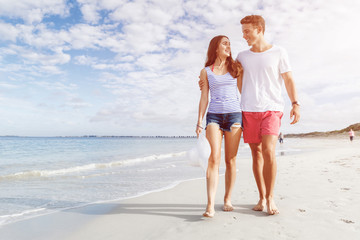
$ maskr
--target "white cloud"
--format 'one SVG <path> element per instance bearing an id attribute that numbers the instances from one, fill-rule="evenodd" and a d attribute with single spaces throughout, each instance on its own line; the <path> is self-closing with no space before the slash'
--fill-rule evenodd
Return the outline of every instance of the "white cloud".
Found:
<path id="1" fill-rule="evenodd" d="M 169 38 L 168 48 L 185 49 L 189 49 L 190 47 L 190 43 L 183 38 L 179 36 L 173 36 Z"/>
<path id="2" fill-rule="evenodd" d="M 168 64 L 167 63 L 169 60 L 170 56 L 167 54 L 147 54 L 137 59 L 136 64 L 141 67 L 147 70 L 155 72 L 159 72 L 165 68 L 165 69 L 168 68 Z"/>
<path id="3" fill-rule="evenodd" d="M 97 11 L 97 9 L 95 5 L 85 4 L 81 6 L 81 11 L 83 15 L 83 17 L 87 22 L 92 23 L 97 23 L 101 17 L 100 18 L 100 14 Z"/>
<path id="4" fill-rule="evenodd" d="M 122 50 L 126 53 L 141 54 L 148 52 L 166 50 L 162 48 L 162 45 L 166 39 L 166 34 L 167 34 L 166 30 L 162 27 L 152 23 L 133 23 L 127 25 L 123 27 L 124 37 L 125 42 L 126 40 L 126 48 Z"/>
<path id="5" fill-rule="evenodd" d="M 19 30 L 15 27 L 13 25 L 1 22 L 0 23 L 0 35 L 3 41 L 7 41 L 8 40 L 14 42 L 15 42 L 19 33 Z"/>
<path id="6" fill-rule="evenodd" d="M 68 40 L 69 42 L 69 37 L 67 33 L 63 30 L 57 31 L 59 30 L 54 30 L 50 29 L 47 25 L 43 24 L 31 25 L 27 25 L 17 24 L 16 27 L 19 31 L 18 39 L 22 41 L 26 44 L 33 47 L 40 48 L 38 49 L 45 48 L 50 49 L 57 48 L 63 46 Z"/>
<path id="7" fill-rule="evenodd" d="M 4 88 L 7 89 L 15 89 L 19 87 L 18 85 L 8 83 L 4 82 L 0 82 L 0 89 Z"/>
<path id="8" fill-rule="evenodd" d="M 240 51 L 248 47 L 242 38 L 240 20 L 243 16 L 254 13 L 264 15 L 266 22 L 266 40 L 284 47 L 288 51 L 303 110 L 301 123 L 290 128 L 288 117 L 284 118 L 284 132 L 303 132 L 320 129 L 334 129 L 336 124 L 357 122 L 360 117 L 351 112 L 350 103 L 358 103 L 357 93 L 359 88 L 358 80 L 360 76 L 358 69 L 360 47 L 357 42 L 358 34 L 354 27 L 359 20 L 360 1 L 345 0 L 341 4 L 334 0 L 292 1 L 271 0 L 266 1 L 208 0 L 204 1 L 152 0 L 117 1 L 113 0 L 79 0 L 75 2 L 50 0 L 32 1 L 10 1 L 0 0 L 0 16 L 5 17 L 0 22 L 1 45 L 0 52 L 1 87 L 10 90 L 1 97 L 12 99 L 12 92 L 19 92 L 22 87 L 14 88 L 27 81 L 40 98 L 46 99 L 46 94 L 57 92 L 60 96 L 54 97 L 54 102 L 47 101 L 48 109 L 61 106 L 61 111 L 72 109 L 90 118 L 82 117 L 83 121 L 92 120 L 91 126 L 107 126 L 118 129 L 118 134 L 132 133 L 136 130 L 140 134 L 192 134 L 197 115 L 197 107 L 200 93 L 197 85 L 198 75 L 204 64 L 209 41 L 214 35 L 224 34 L 230 37 L 233 57 Z M 67 123 L 72 114 L 52 120 Z M 83 16 L 69 16 L 77 6 Z M 341 113 L 346 121 L 337 116 L 330 117 L 334 111 Z M 45 108 L 38 116 L 47 115 Z M 97 90 L 103 94 L 92 96 Z M 79 121 L 70 121 L 77 127 Z M 288 116 L 288 106 L 284 116 Z"/>
<path id="9" fill-rule="evenodd" d="M 117 55 L 115 58 L 115 60 L 122 62 L 131 62 L 135 60 L 135 57 L 131 55 Z"/>
<path id="10" fill-rule="evenodd" d="M 91 66 L 95 69 L 102 70 L 107 70 L 124 71 L 132 71 L 134 70 L 134 66 L 133 65 L 128 63 L 120 64 L 114 64 L 98 63 L 99 64 L 94 64 Z"/>
<path id="11" fill-rule="evenodd" d="M 69 33 L 71 37 L 70 43 L 74 49 L 94 48 L 98 48 L 98 47 L 101 43 L 101 41 L 105 38 L 105 34 L 100 26 L 93 26 L 85 24 L 78 24 L 76 25 L 75 25 L 69 29 Z"/>
<path id="12" fill-rule="evenodd" d="M 35 81 L 37 82 L 33 82 L 33 84 L 40 86 L 45 89 L 50 90 L 59 90 L 65 92 L 74 90 L 78 88 L 78 86 L 77 85 L 72 83 L 68 84 L 67 84 L 60 82 L 53 82 L 39 81 Z"/>
<path id="13" fill-rule="evenodd" d="M 92 107 L 93 105 L 84 101 L 84 100 L 78 97 L 72 97 L 67 100 L 67 101 L 64 105 L 64 106 L 73 108 L 74 109 L 79 109 L 83 108 Z"/>
<path id="14" fill-rule="evenodd" d="M 68 6 L 66 4 L 66 0 L 39 0 L 35 1 L 31 0 L 18 0 L 14 1 L 10 0 L 0 0 L 0 16 L 6 16 L 12 18 L 18 18 L 22 19 L 27 23 L 31 24 L 32 23 L 36 23 L 41 22 L 45 15 L 58 15 L 62 17 L 66 17 L 69 12 Z"/>
<path id="15" fill-rule="evenodd" d="M 74 59 L 76 64 L 83 65 L 92 65 L 96 63 L 97 61 L 97 59 L 93 57 L 82 55 L 80 56 L 76 56 Z"/>
<path id="16" fill-rule="evenodd" d="M 60 48 L 58 49 L 53 49 L 54 52 L 50 53 L 41 53 L 38 51 L 31 49 L 19 46 L 12 45 L 11 48 L 17 55 L 21 56 L 22 60 L 28 63 L 29 64 L 37 64 L 39 63 L 43 65 L 51 65 L 64 64 L 70 61 L 71 57 L 69 54 L 65 54 Z"/>
<path id="17" fill-rule="evenodd" d="M 52 65 L 46 65 L 42 66 L 38 66 L 36 69 L 44 74 L 56 75 L 64 73 L 59 67 Z"/>

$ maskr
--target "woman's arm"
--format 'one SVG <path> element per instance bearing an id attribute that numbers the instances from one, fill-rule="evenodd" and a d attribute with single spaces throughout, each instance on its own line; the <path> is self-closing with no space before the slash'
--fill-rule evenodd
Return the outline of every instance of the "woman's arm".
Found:
<path id="1" fill-rule="evenodd" d="M 204 69 L 202 69 L 200 73 L 200 82 L 201 80 L 204 84 L 202 87 L 201 92 L 200 103 L 199 101 L 198 119 L 196 129 L 196 133 L 198 137 L 203 128 L 202 124 L 203 118 L 205 114 L 208 104 L 209 87 L 206 70 Z"/>

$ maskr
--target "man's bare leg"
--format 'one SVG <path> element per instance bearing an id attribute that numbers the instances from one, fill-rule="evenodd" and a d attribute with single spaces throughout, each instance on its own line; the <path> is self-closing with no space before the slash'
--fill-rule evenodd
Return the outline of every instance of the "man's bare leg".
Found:
<path id="1" fill-rule="evenodd" d="M 251 150 L 253 162 L 253 172 L 256 182 L 259 194 L 259 200 L 257 204 L 253 207 L 253 210 L 258 211 L 263 211 L 266 205 L 265 192 L 265 186 L 263 174 L 264 161 L 262 153 L 262 144 L 260 143 L 249 143 Z"/>
<path id="2" fill-rule="evenodd" d="M 268 214 L 273 215 L 278 214 L 279 211 L 274 201 L 274 189 L 276 177 L 277 170 L 277 166 L 275 154 L 276 143 L 277 141 L 277 136 L 273 135 L 262 135 L 262 153 L 264 161 L 263 174 L 265 184 L 266 192 L 265 199 L 266 197 L 267 210 Z"/>

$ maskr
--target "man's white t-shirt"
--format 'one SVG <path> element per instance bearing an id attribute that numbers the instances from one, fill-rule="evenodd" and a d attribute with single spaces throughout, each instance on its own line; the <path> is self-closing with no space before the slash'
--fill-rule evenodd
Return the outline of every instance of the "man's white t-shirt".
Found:
<path id="1" fill-rule="evenodd" d="M 241 97 L 241 108 L 243 112 L 249 112 L 284 111 L 284 101 L 281 92 L 283 79 L 282 79 L 281 74 L 291 71 L 290 65 L 286 51 L 282 48 L 274 45 L 271 48 L 263 52 L 253 52 L 250 50 L 243 51 L 238 54 L 237 59 L 240 62 L 244 69 L 243 81 Z"/>

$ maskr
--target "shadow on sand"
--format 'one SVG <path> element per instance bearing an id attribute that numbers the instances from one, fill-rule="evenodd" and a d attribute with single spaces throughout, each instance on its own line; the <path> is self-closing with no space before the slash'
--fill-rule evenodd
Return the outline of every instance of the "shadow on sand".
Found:
<path id="1" fill-rule="evenodd" d="M 65 210 L 68 212 L 74 212 L 82 214 L 91 215 L 98 215 L 121 214 L 128 214 L 132 215 L 136 214 L 141 215 L 151 215 L 171 217 L 181 218 L 182 219 L 189 222 L 194 222 L 201 221 L 205 219 L 202 214 L 205 209 L 205 204 L 167 204 L 127 203 L 99 203 L 90 205 L 80 208 L 76 208 Z M 253 205 L 241 205 L 237 204 L 239 205 L 234 205 L 235 209 L 229 213 L 252 215 L 258 217 L 264 217 L 269 215 L 265 212 L 253 211 L 252 209 Z M 215 206 L 216 212 L 222 212 L 222 205 L 219 204 Z"/>

